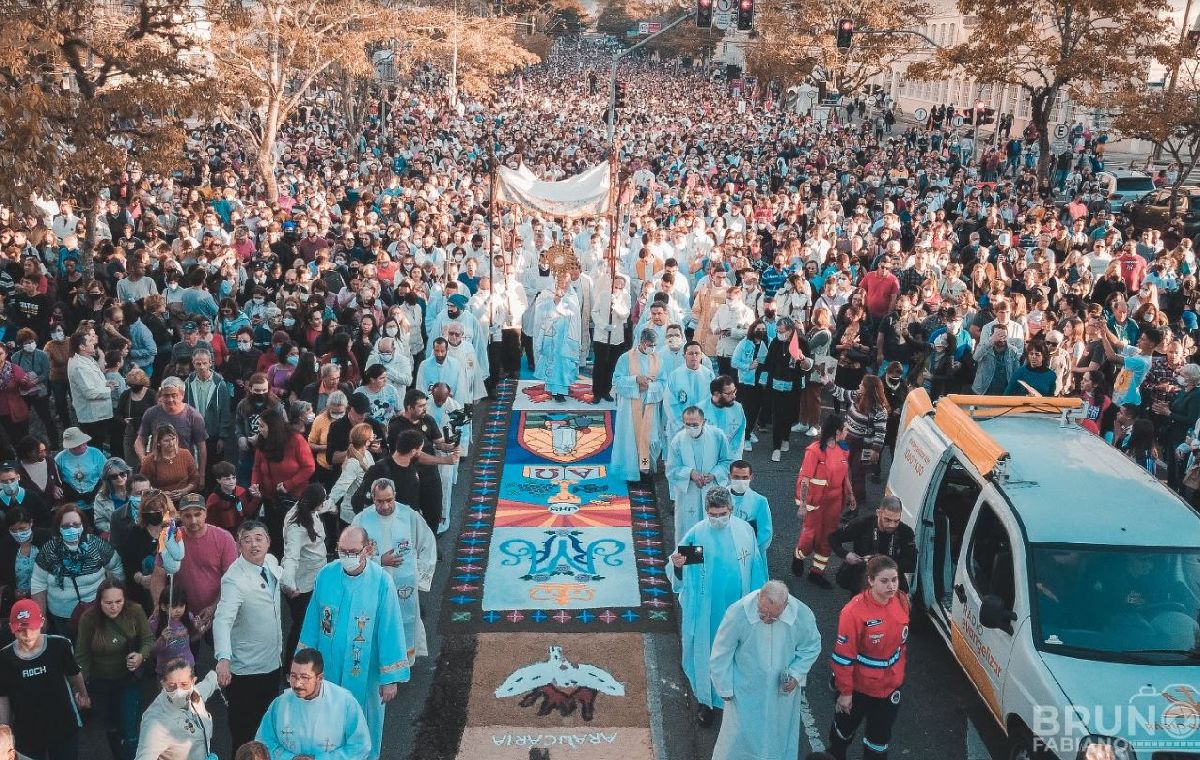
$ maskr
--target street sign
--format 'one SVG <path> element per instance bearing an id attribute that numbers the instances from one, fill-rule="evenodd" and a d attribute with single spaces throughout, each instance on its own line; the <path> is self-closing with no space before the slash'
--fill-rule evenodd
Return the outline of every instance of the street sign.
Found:
<path id="1" fill-rule="evenodd" d="M 957 115 L 953 118 L 952 123 L 954 127 L 961 127 L 965 123 L 964 119 L 961 115 Z"/>
<path id="2" fill-rule="evenodd" d="M 928 117 L 928 111 L 924 108 L 916 108 L 913 114 L 917 122 L 925 122 Z"/>
<path id="3" fill-rule="evenodd" d="M 656 34 L 660 32 L 662 27 L 661 22 L 648 22 L 648 30 L 649 34 Z"/>
<path id="4" fill-rule="evenodd" d="M 1063 124 L 1057 124 L 1054 131 L 1054 136 L 1056 140 L 1061 140 L 1065 139 L 1068 133 L 1068 129 L 1067 125 Z"/>
<path id="5" fill-rule="evenodd" d="M 650 26 L 649 22 L 639 22 L 638 27 L 638 34 L 644 36 L 650 34 L 649 27 Z"/>
<path id="6" fill-rule="evenodd" d="M 716 0 L 715 5 L 714 20 L 714 24 L 718 29 L 725 30 L 729 28 L 733 25 L 733 20 L 735 0 Z"/>

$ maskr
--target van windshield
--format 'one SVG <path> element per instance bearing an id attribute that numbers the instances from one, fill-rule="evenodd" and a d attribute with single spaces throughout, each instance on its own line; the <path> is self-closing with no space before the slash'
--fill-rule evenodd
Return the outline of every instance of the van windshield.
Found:
<path id="1" fill-rule="evenodd" d="M 1200 549 L 1066 545 L 1033 546 L 1035 640 L 1042 649 L 1071 655 L 1110 660 L 1179 662 L 1179 658 L 1200 659 Z"/>
<path id="2" fill-rule="evenodd" d="M 1121 177 L 1116 180 L 1116 190 L 1123 193 L 1136 192 L 1149 192 L 1155 189 L 1152 178 L 1147 177 Z"/>

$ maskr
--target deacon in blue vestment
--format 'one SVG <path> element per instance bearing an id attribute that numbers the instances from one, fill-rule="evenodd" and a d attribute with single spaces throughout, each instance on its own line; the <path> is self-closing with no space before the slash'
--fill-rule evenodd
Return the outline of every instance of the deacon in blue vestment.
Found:
<path id="1" fill-rule="evenodd" d="M 381 750 L 385 703 L 395 697 L 398 683 L 409 681 L 411 664 L 408 658 L 402 615 L 394 582 L 381 566 L 370 561 L 369 535 L 359 527 L 352 526 L 343 530 L 338 542 L 339 561 L 328 565 L 319 572 L 300 635 L 300 646 L 318 650 L 324 656 L 326 679 L 346 688 L 362 706 L 371 736 L 372 748 L 371 758 L 378 758 Z"/>
<path id="2" fill-rule="evenodd" d="M 579 303 L 575 296 L 560 282 L 553 291 L 540 294 L 535 305 L 534 321 L 535 331 L 533 337 L 536 360 L 535 378 L 545 382 L 546 389 L 561 402 L 569 390 L 569 386 L 578 379 L 581 320 Z"/>
<path id="3" fill-rule="evenodd" d="M 735 516 L 747 522 L 754 530 L 760 551 L 765 558 L 773 536 L 773 518 L 767 498 L 751 488 L 752 470 L 750 462 L 739 458 L 730 464 L 730 477 L 729 486 L 733 501 L 733 512 Z"/>
<path id="4" fill-rule="evenodd" d="M 710 385 L 715 376 L 711 369 L 703 362 L 705 356 L 699 342 L 691 341 L 684 348 L 684 366 L 676 369 L 667 376 L 667 386 L 665 392 L 665 401 L 667 406 L 666 429 L 668 441 L 678 432 L 682 424 L 682 414 L 687 407 L 698 405 L 710 395 Z"/>
<path id="5" fill-rule="evenodd" d="M 317 650 L 305 649 L 295 654 L 288 677 L 291 688 L 285 691 L 271 703 L 257 731 L 256 740 L 265 745 L 272 760 L 293 760 L 298 757 L 309 757 L 324 760 L 367 760 L 372 754 L 371 736 L 361 707 L 349 691 L 324 679 L 323 658 Z"/>
<path id="6" fill-rule="evenodd" d="M 425 629 L 421 617 L 418 591 L 429 592 L 437 562 L 436 538 L 421 515 L 405 504 L 397 503 L 395 483 L 386 477 L 373 481 L 369 492 L 373 505 L 355 516 L 352 525 L 363 528 L 372 539 L 372 560 L 386 570 L 394 582 L 401 608 L 408 661 L 415 662 L 415 657 L 428 655 Z"/>
<path id="7" fill-rule="evenodd" d="M 613 389 L 617 396 L 616 427 L 619 433 L 615 438 L 610 474 L 618 480 L 635 481 L 654 471 L 663 448 L 663 439 L 659 418 L 664 386 L 660 357 L 655 351 L 658 336 L 651 328 L 642 329 L 637 347 L 622 355 L 616 363 L 613 374 Z"/>
<path id="8" fill-rule="evenodd" d="M 723 704 L 712 682 L 709 665 L 714 638 L 728 608 L 767 580 L 765 559 L 758 549 L 753 530 L 748 523 L 732 515 L 732 502 L 728 488 L 714 487 L 705 497 L 706 519 L 690 529 L 679 543 L 680 547 L 687 546 L 702 547 L 701 561 L 685 565 L 686 558 L 678 547 L 670 558 L 672 567 L 669 574 L 673 590 L 678 594 L 682 610 L 682 666 L 700 707 L 699 719 L 702 726 L 711 725 L 712 709 Z"/>
<path id="9" fill-rule="evenodd" d="M 670 442 L 666 462 L 666 475 L 675 505 L 675 537 L 678 542 L 688 530 L 702 519 L 705 493 L 713 487 L 729 485 L 729 469 L 732 459 L 724 433 L 714 426 L 707 424 L 703 414 L 696 406 L 690 406 L 683 413 L 683 427 Z"/>
<path id="10" fill-rule="evenodd" d="M 731 454 L 734 459 L 742 459 L 746 441 L 746 418 L 742 405 L 736 400 L 737 386 L 732 377 L 721 375 L 711 380 L 709 397 L 696 404 L 704 413 L 706 421 L 724 431 L 730 446 Z"/>

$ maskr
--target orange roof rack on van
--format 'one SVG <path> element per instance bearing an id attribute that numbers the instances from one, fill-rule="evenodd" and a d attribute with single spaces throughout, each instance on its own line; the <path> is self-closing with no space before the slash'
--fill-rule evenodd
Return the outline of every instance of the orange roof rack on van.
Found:
<path id="1" fill-rule="evenodd" d="M 924 388 L 916 388 L 909 393 L 905 402 L 903 423 L 906 428 L 915 417 L 933 414 L 934 423 L 955 445 L 983 476 L 990 476 L 1009 453 L 986 433 L 976 420 L 1016 414 L 1045 414 L 1062 415 L 1081 406 L 1081 399 L 1031 396 L 1018 397 L 1002 396 L 982 396 L 953 394 L 942 397 L 934 406 Z"/>

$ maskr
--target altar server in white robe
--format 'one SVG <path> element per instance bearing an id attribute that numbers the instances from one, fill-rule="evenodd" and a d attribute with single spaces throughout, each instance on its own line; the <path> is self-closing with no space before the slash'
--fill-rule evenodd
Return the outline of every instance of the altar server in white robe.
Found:
<path id="1" fill-rule="evenodd" d="M 463 409 L 463 404 L 451 396 L 448 386 L 443 382 L 434 385 L 430 392 L 430 402 L 427 407 L 427 411 L 437 424 L 445 439 L 452 433 L 450 415 Z M 459 467 L 457 463 L 437 465 L 442 487 L 442 513 L 437 529 L 439 536 L 448 529 L 450 522 L 453 488 L 458 478 Z M 459 429 L 459 444 L 457 450 L 460 456 L 465 458 L 471 441 L 473 423 L 468 422 Z"/>
<path id="2" fill-rule="evenodd" d="M 682 425 L 683 410 L 690 406 L 698 405 L 710 395 L 709 387 L 716 374 L 703 362 L 705 356 L 700 344 L 694 340 L 687 343 L 684 349 L 684 366 L 676 369 L 666 376 L 665 402 L 668 413 L 666 418 L 668 439 L 672 438 Z"/>
<path id="3" fill-rule="evenodd" d="M 471 386 L 464 367 L 459 360 L 449 355 L 449 343 L 444 337 L 437 337 L 432 344 L 433 358 L 422 361 L 418 370 L 414 388 L 426 393 L 438 382 L 444 382 L 449 385 L 453 394 L 465 398 L 469 396 Z"/>
<path id="4" fill-rule="evenodd" d="M 671 556 L 668 575 L 682 607 L 682 666 L 699 706 L 698 720 L 703 728 L 711 725 L 714 709 L 721 709 L 722 703 L 710 676 L 710 661 L 714 639 L 727 609 L 752 590 L 759 587 L 767 580 L 765 559 L 758 550 L 753 531 L 745 521 L 733 516 L 730 494 L 726 488 L 716 487 L 705 496 L 705 519 L 686 533 Z M 700 547 L 697 561 L 686 565 L 685 546 Z"/>
<path id="5" fill-rule="evenodd" d="M 732 460 L 728 443 L 723 432 L 712 425 L 707 424 L 702 411 L 694 405 L 683 411 L 683 427 L 670 442 L 666 463 L 666 475 L 675 507 L 675 537 L 677 541 L 693 526 L 702 520 L 705 493 L 716 486 L 727 487 L 729 482 L 729 470 Z"/>
<path id="6" fill-rule="evenodd" d="M 786 585 L 779 581 L 769 581 L 759 590 L 751 592 L 728 609 L 717 631 L 710 661 L 711 680 L 724 703 L 724 716 L 712 760 L 796 760 L 799 750 L 803 693 L 808 673 L 821 652 L 821 637 L 812 611 L 789 593 Z"/>
<path id="7" fill-rule="evenodd" d="M 730 445 L 731 453 L 734 459 L 742 458 L 746 441 L 746 419 L 743 407 L 736 399 L 737 387 L 733 378 L 726 375 L 718 375 L 709 384 L 709 397 L 696 404 L 704 412 L 706 420 L 720 429 L 725 433 Z"/>
<path id="8" fill-rule="evenodd" d="M 371 738 L 362 709 L 351 693 L 336 684 L 325 682 L 323 657 L 317 650 L 305 649 L 295 654 L 288 677 L 290 687 L 273 701 L 259 727 L 256 739 L 266 747 L 271 758 L 289 759 L 308 757 L 324 760 L 365 760 L 370 757 L 372 749 Z"/>
<path id="9" fill-rule="evenodd" d="M 393 580 L 399 600 L 407 649 L 407 657 L 410 664 L 418 657 L 428 655 L 426 634 L 420 612 L 419 591 L 426 592 L 430 589 L 437 561 L 436 538 L 421 515 L 406 504 L 397 501 L 396 486 L 391 479 L 381 478 L 372 482 L 369 492 L 372 504 L 355 516 L 352 525 L 363 528 L 372 539 L 372 561 L 383 567 Z"/>

